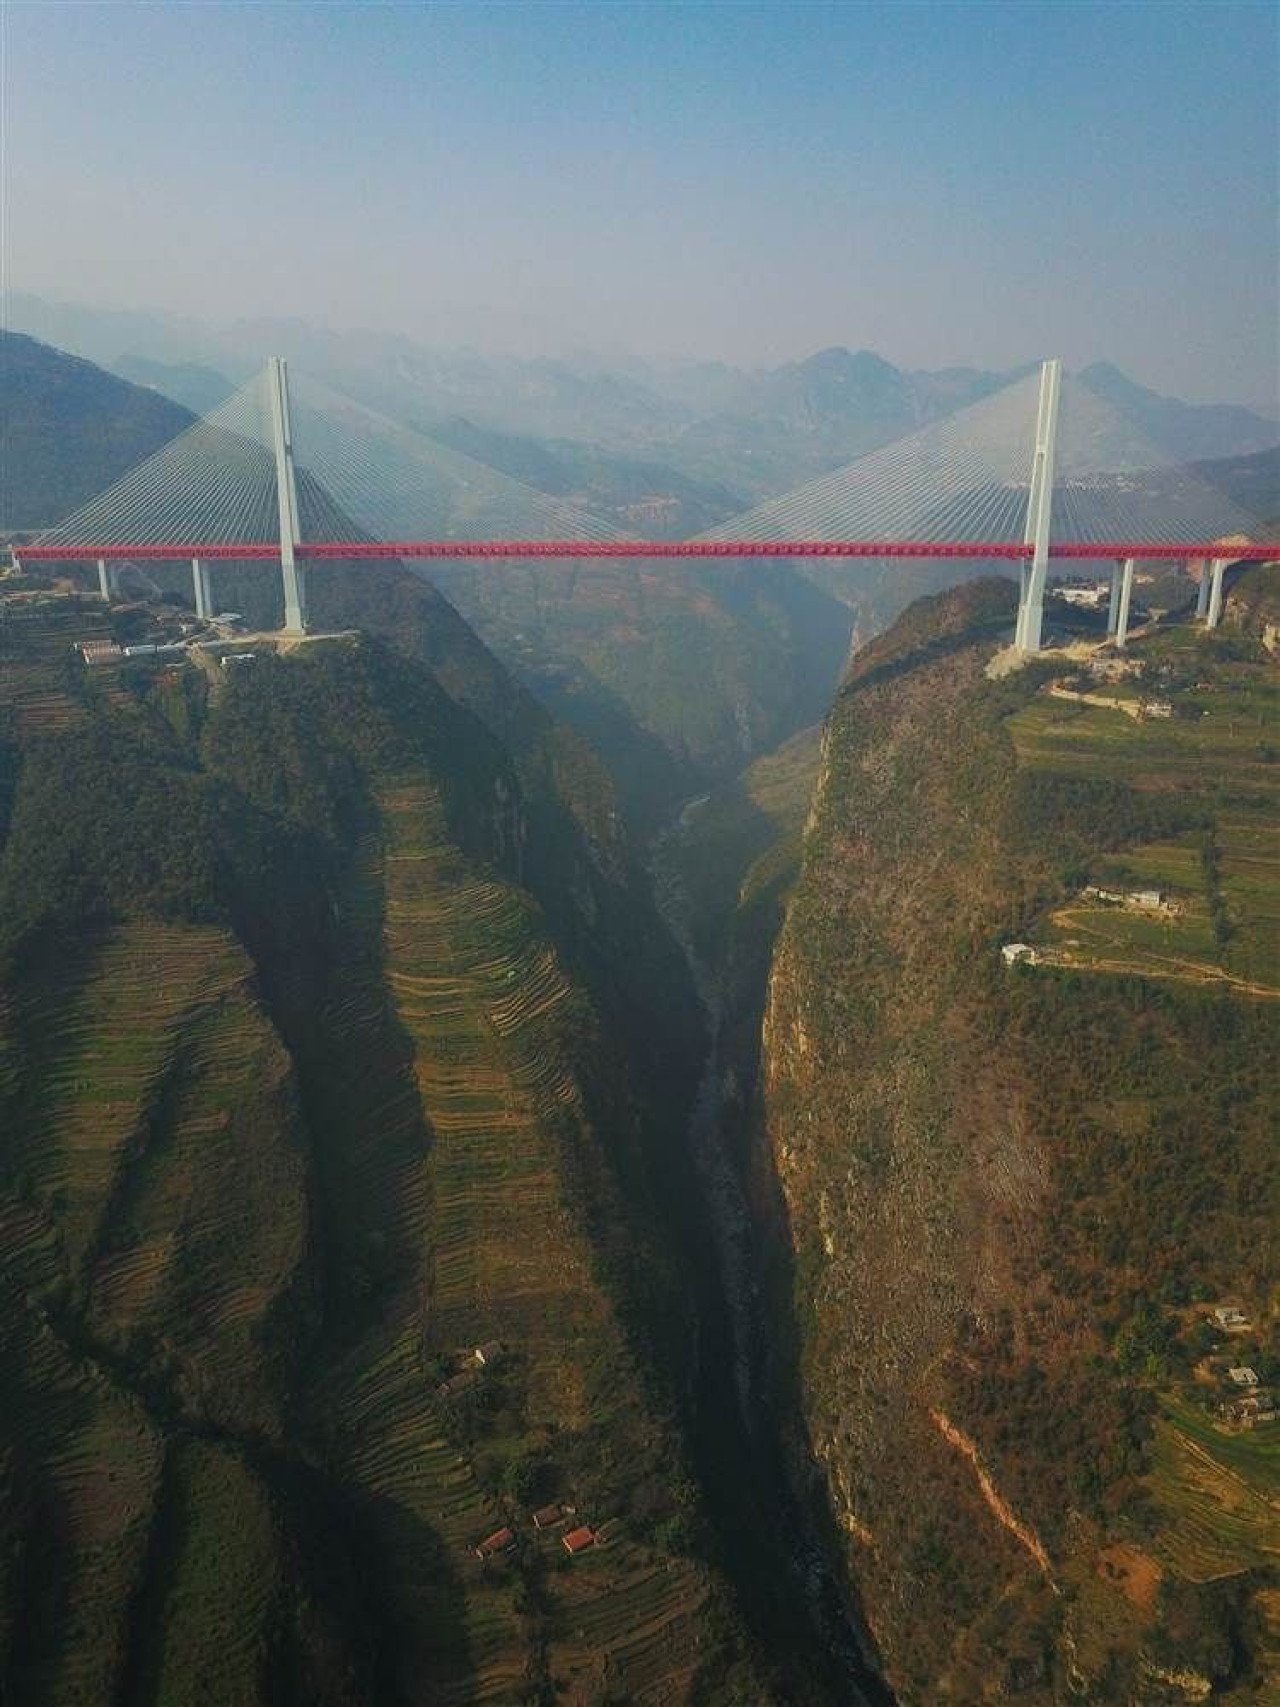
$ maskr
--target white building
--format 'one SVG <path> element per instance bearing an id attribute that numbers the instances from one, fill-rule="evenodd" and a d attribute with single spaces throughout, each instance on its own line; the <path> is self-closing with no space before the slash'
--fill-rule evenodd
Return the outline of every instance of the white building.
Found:
<path id="1" fill-rule="evenodd" d="M 1033 965 L 1038 964 L 1040 957 L 1038 951 L 1031 945 L 1021 942 L 1016 942 L 1003 945 L 1001 951 L 1006 965 L 1011 966 L 1021 962 Z"/>
<path id="2" fill-rule="evenodd" d="M 1215 1322 L 1219 1328 L 1226 1332 L 1244 1332 L 1250 1327 L 1250 1320 L 1244 1312 L 1236 1306 L 1216 1306 L 1212 1313 Z"/>

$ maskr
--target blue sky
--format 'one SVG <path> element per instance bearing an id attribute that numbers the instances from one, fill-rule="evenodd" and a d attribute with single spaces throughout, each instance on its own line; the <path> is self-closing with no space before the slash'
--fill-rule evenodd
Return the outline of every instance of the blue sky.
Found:
<path id="1" fill-rule="evenodd" d="M 72 300 L 153 307 L 219 319 L 284 313 L 330 325 L 403 331 L 428 343 L 555 351 L 589 348 L 775 362 L 836 342 L 873 347 L 903 365 L 1006 364 L 1057 351 L 1073 364 L 1105 356 L 1148 382 L 1183 395 L 1274 403 L 1276 386 L 1278 11 L 1264 4 L 799 4 L 508 4 L 414 5 L 10 3 L 5 9 L 5 262 L 9 284 Z"/>

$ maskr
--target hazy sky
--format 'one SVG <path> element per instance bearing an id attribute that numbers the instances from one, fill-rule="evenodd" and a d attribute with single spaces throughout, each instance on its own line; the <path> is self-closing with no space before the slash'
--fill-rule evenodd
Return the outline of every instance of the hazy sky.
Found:
<path id="1" fill-rule="evenodd" d="M 153 307 L 218 319 L 264 314 L 406 332 L 429 343 L 553 351 L 590 347 L 773 363 L 833 343 L 872 347 L 903 365 L 1006 364 L 1051 352 L 1074 364 L 1105 356 L 1148 383 L 1187 396 L 1275 404 L 1277 352 L 1277 121 L 1280 51 L 1275 6 L 1138 0 L 1117 4 L 551 4 L 373 5 L 8 2 L 5 6 L 5 258 L 9 285 L 93 305 Z"/>

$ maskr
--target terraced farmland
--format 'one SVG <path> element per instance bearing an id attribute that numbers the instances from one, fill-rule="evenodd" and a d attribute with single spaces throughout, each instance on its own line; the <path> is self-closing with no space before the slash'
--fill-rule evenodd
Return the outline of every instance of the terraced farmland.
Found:
<path id="1" fill-rule="evenodd" d="M 15 1554 L 0 1605 L 0 1649 L 14 1700 L 90 1707 L 113 1698 L 125 1664 L 128 1633 L 126 1611 L 144 1572 L 151 1510 L 161 1475 L 162 1442 L 136 1398 L 120 1390 L 62 1334 L 40 1301 L 60 1276 L 56 1236 L 47 1220 L 6 1193 L 0 1206 L 0 1284 L 11 1303 L 0 1319 L 0 1376 L 5 1396 L 5 1425 L 12 1452 L 10 1497 L 24 1521 L 22 1549 Z"/>
<path id="2" fill-rule="evenodd" d="M 13 1087 L 13 1160 L 27 1189 L 50 1209 L 74 1295 L 86 1306 L 86 1325 L 120 1353 L 163 1336 L 188 1399 L 231 1424 L 269 1428 L 277 1416 L 279 1376 L 261 1340 L 269 1316 L 282 1328 L 305 1289 L 306 1204 L 289 1062 L 254 998 L 246 953 L 222 929 L 126 924 L 43 969 L 17 1019 L 27 1046 L 23 1071 Z"/>
<path id="3" fill-rule="evenodd" d="M 32 605 L 27 609 L 13 613 L 0 631 L 0 718 L 8 719 L 19 739 L 56 733 L 69 727 L 84 712 L 80 700 L 70 692 L 64 674 L 73 664 L 73 648 L 78 642 L 110 638 L 105 612 L 74 599 Z"/>
<path id="4" fill-rule="evenodd" d="M 1172 686 L 1145 690 L 1166 695 L 1175 715 L 1137 720 L 1117 710 L 1057 698 L 1047 690 L 1006 723 L 1022 765 L 1062 776 L 1123 782 L 1150 796 L 1179 797 L 1198 809 L 1203 827 L 1169 838 L 1130 845 L 1093 863 L 1090 878 L 1106 887 L 1163 889 L 1177 906 L 1175 915 L 1158 916 L 1077 899 L 1056 911 L 1038 938 L 1063 963 L 1081 970 L 1133 972 L 1183 983 L 1215 983 L 1250 997 L 1280 997 L 1280 697 L 1273 663 L 1236 655 L 1198 630 L 1179 627 L 1153 631 L 1133 647 L 1135 656 L 1172 672 Z"/>
<path id="5" fill-rule="evenodd" d="M 1185 1580 L 1204 1583 L 1257 1567 L 1280 1565 L 1280 1427 L 1272 1425 L 1238 1436 L 1224 1435 L 1181 1407 L 1172 1407 L 1158 1425 L 1152 1459 L 1152 1491 L 1164 1514 L 1157 1547 L 1163 1562 Z"/>
<path id="6" fill-rule="evenodd" d="M 541 1613 L 532 1622 L 521 1583 L 540 1555 L 563 1560 L 556 1536 L 534 1538 L 527 1512 L 494 1485 L 491 1466 L 531 1439 L 570 1476 L 575 1439 L 593 1426 L 586 1367 L 602 1357 L 632 1389 L 615 1394 L 622 1429 L 646 1430 L 639 1386 L 595 1271 L 592 1241 L 573 1188 L 573 1146 L 592 1141 L 574 1068 L 574 1040 L 590 1022 L 526 895 L 465 859 L 447 837 L 442 804 L 428 780 L 398 778 L 380 789 L 383 833 L 367 839 L 340 907 L 345 948 L 338 994 L 325 1013 L 325 1037 L 367 1063 L 364 1075 L 334 1090 L 333 1164 L 386 1260 L 390 1290 L 380 1304 L 378 1325 L 326 1384 L 321 1404 L 334 1409 L 344 1472 L 357 1485 L 392 1586 L 399 1680 L 431 1675 L 434 1700 L 501 1701 L 538 1673 L 556 1676 L 576 1700 L 592 1680 L 627 1678 L 637 1700 L 663 1699 L 700 1664 L 699 1614 L 708 1586 L 694 1565 L 623 1543 L 544 1576 Z M 497 1341 L 502 1361 L 456 1401 L 438 1396 L 441 1369 L 466 1367 L 472 1347 Z M 471 1548 L 506 1522 L 521 1535 L 519 1557 L 479 1564 Z M 491 1400 L 498 1410 L 475 1435 L 460 1414 Z"/>
<path id="7" fill-rule="evenodd" d="M 636 1166 L 642 1128 L 624 1054 L 567 970 L 539 905 L 512 877 L 532 816 L 502 747 L 437 685 L 365 648 L 292 658 L 176 707 L 146 693 L 117 710 L 90 684 L 92 719 L 9 725 L 13 813 L 3 872 L 11 914 L 0 1017 L 0 1283 L 16 1306 L 0 1314 L 0 1695 L 40 1707 L 304 1700 L 320 1704 L 513 1702 L 556 1690 L 564 1700 L 763 1699 L 722 1580 L 683 1552 L 699 1522 L 662 1355 L 621 1326 L 626 1305 L 649 1334 L 669 1272 L 642 1273 L 654 1233 L 643 1196 L 624 1204 L 613 1169 Z M 529 1510 L 549 1498 L 576 1508 L 575 1522 L 612 1524 L 609 1543 L 571 1561 L 555 1532 L 535 1532 Z M 68 640 L 50 639 L 27 684 L 56 690 Z M 482 1562 L 477 1543 L 510 1524 L 516 1545 Z M 601 888 L 566 903 L 594 919 Z"/>

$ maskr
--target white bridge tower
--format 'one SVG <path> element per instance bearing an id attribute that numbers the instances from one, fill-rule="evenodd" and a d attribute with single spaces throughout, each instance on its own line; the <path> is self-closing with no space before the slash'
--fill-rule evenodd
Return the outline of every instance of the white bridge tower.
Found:
<path id="1" fill-rule="evenodd" d="M 300 534 L 286 363 L 282 357 L 270 357 L 267 367 L 279 518 L 280 557 L 284 595 L 284 629 L 286 633 L 301 634 L 306 632 L 306 592 L 303 568 L 295 561 L 295 550 Z"/>
<path id="2" fill-rule="evenodd" d="M 1061 379 L 1061 360 L 1048 359 L 1042 365 L 1034 454 L 1023 542 L 1032 548 L 1031 559 L 1023 561 L 1015 643 L 1020 652 L 1033 653 L 1040 651 L 1049 552 L 1057 426 Z"/>

